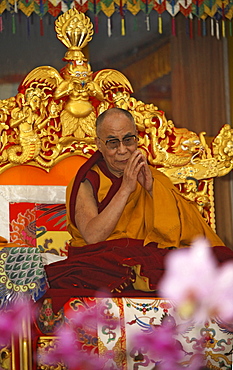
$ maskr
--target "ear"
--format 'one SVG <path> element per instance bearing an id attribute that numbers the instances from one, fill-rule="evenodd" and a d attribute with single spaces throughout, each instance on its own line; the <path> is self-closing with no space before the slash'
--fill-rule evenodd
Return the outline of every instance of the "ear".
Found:
<path id="1" fill-rule="evenodd" d="M 102 153 L 101 148 L 101 140 L 97 137 L 95 137 L 95 143 L 99 151 Z"/>

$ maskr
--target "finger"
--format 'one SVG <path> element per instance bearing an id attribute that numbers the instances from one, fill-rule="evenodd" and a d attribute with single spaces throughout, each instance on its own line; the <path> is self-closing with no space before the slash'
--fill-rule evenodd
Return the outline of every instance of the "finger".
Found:
<path id="1" fill-rule="evenodd" d="M 144 159 L 142 153 L 139 151 L 135 151 L 131 156 L 129 160 L 128 165 L 133 168 L 136 168 L 137 167 L 139 163 L 143 163 L 144 161 Z"/>

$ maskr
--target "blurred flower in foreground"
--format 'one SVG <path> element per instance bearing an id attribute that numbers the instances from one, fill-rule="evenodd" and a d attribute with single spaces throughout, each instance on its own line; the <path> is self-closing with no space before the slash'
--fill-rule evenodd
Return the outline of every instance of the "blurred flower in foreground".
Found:
<path id="1" fill-rule="evenodd" d="M 66 369 L 66 365 L 70 370 L 85 370 L 94 369 L 99 370 L 103 368 L 103 363 L 97 354 L 88 353 L 83 351 L 80 346 L 77 342 L 77 334 L 73 331 L 72 327 L 68 326 L 63 328 L 59 332 L 58 339 L 56 345 L 47 352 L 41 352 L 39 356 L 38 361 L 44 364 L 48 364 L 54 366 L 59 364 L 63 364 Z"/>
<path id="2" fill-rule="evenodd" d="M 197 323 L 202 323 L 212 317 L 219 317 L 225 321 L 233 320 L 233 261 L 229 261 L 219 265 L 208 243 L 205 239 L 201 238 L 196 240 L 193 244 L 191 248 L 172 251 L 168 256 L 166 262 L 166 271 L 159 285 L 159 290 L 163 297 L 174 300 L 181 316 L 185 319 L 192 319 Z"/>
<path id="3" fill-rule="evenodd" d="M 30 302 L 23 300 L 13 303 L 8 305 L 8 307 L 0 311 L 0 343 L 9 343 L 10 339 L 11 339 L 11 335 L 17 336 L 21 333 L 23 320 L 31 321 L 33 312 Z"/>
<path id="4" fill-rule="evenodd" d="M 186 324 L 177 325 L 174 319 L 169 315 L 165 315 L 160 325 L 152 325 L 152 330 L 148 332 L 143 331 L 135 335 L 131 341 L 131 343 L 134 352 L 145 359 L 148 358 L 151 362 L 155 363 L 155 367 L 152 369 L 163 370 L 183 370 L 188 367 L 189 370 L 201 370 L 203 363 L 203 351 L 201 346 L 196 346 L 196 348 L 190 352 L 186 352 L 181 339 L 184 333 L 190 330 L 189 322 L 184 323 Z M 191 362 L 189 359 L 191 355 Z"/>
<path id="5" fill-rule="evenodd" d="M 158 360 L 156 363 L 157 367 L 160 363 L 159 369 L 168 370 L 176 370 L 180 369 L 175 366 L 180 361 L 182 357 L 182 353 L 174 338 L 175 332 L 175 327 L 169 324 L 169 321 L 164 321 L 164 324 L 155 328 L 152 333 L 149 334 L 143 333 L 136 335 L 132 344 L 134 349 L 137 349 L 138 353 L 144 353 L 142 352 L 153 354 L 153 358 L 157 358 Z"/>

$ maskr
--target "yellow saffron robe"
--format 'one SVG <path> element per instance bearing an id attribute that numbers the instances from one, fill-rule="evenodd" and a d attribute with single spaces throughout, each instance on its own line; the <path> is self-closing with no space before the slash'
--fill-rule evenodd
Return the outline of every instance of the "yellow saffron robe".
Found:
<path id="1" fill-rule="evenodd" d="M 129 197 L 124 210 L 114 230 L 107 240 L 128 238 L 144 240 L 144 245 L 154 242 L 158 243 L 158 248 L 164 248 L 173 247 L 180 248 L 189 246 L 196 237 L 203 236 L 207 238 L 212 246 L 221 246 L 225 245 L 203 218 L 199 212 L 195 203 L 184 198 L 179 191 L 164 174 L 150 166 L 153 178 L 153 197 L 138 183 L 136 189 Z M 69 245 L 79 247 L 86 245 L 86 244 L 70 215 L 70 202 L 71 194 L 74 184 L 74 179 L 67 188 L 67 228 L 72 237 Z M 103 201 L 111 188 L 114 175 L 110 174 L 111 178 L 102 172 L 98 164 L 94 164 L 90 169 L 99 175 L 99 186 L 97 194 L 98 202 Z M 87 166 L 88 161 L 84 164 Z"/>

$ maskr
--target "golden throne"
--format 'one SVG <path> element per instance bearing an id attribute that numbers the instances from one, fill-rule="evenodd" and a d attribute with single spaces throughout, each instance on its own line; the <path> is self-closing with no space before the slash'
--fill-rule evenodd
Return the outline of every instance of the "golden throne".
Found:
<path id="1" fill-rule="evenodd" d="M 65 229 L 65 187 L 74 176 L 80 166 L 96 149 L 95 142 L 95 119 L 102 112 L 112 107 L 119 107 L 129 110 L 135 118 L 139 139 L 139 147 L 150 163 L 168 176 L 186 198 L 195 201 L 202 215 L 214 230 L 215 228 L 214 192 L 214 178 L 225 175 L 231 171 L 233 164 L 233 130 L 226 124 L 208 146 L 204 132 L 197 134 L 186 129 L 175 127 L 172 121 L 166 119 L 165 114 L 152 104 L 147 104 L 132 97 L 133 89 L 127 78 L 117 70 L 105 69 L 93 73 L 83 51 L 93 35 L 93 26 L 88 17 L 75 9 L 71 9 L 59 17 L 54 24 L 58 39 L 68 48 L 64 57 L 65 67 L 59 72 L 51 66 L 38 67 L 31 71 L 22 82 L 15 97 L 0 101 L 1 132 L 0 151 L 0 189 L 2 221 L 0 235 L 17 245 L 6 248 L 2 242 L 0 282 L 4 288 L 5 296 L 29 294 L 35 301 L 46 293 L 43 269 L 43 263 L 47 263 L 66 256 L 70 236 Z M 53 369 L 47 364 L 42 363 L 39 355 L 37 363 L 32 355 L 33 349 L 40 355 L 44 348 L 55 347 L 56 337 L 53 330 L 62 326 L 65 321 L 69 320 L 69 307 L 77 310 L 90 309 L 99 299 L 78 293 L 74 298 L 60 292 L 64 304 L 59 312 L 53 312 L 51 298 L 46 295 L 32 335 L 28 327 L 23 332 L 19 346 L 19 354 L 17 358 L 11 352 L 11 364 L 1 365 L 5 369 Z M 155 311 L 158 322 L 167 311 L 172 315 L 173 303 L 154 297 L 150 298 L 110 297 L 103 302 L 110 313 L 120 321 L 124 320 L 126 326 L 134 317 L 135 325 L 147 327 L 149 320 L 154 319 Z M 101 331 L 79 335 L 79 341 L 86 345 L 91 336 L 99 339 L 88 344 L 98 350 L 100 355 L 104 355 L 108 350 L 122 355 L 121 360 L 116 355 L 114 365 L 126 370 L 139 363 L 137 355 L 128 350 L 127 329 L 122 330 L 115 335 L 113 342 Z M 203 329 L 206 333 L 215 332 L 216 336 L 211 343 L 207 341 L 206 347 L 211 348 L 206 353 L 207 365 L 217 369 L 221 361 L 228 367 L 231 361 L 230 354 L 226 355 L 232 345 L 232 335 L 225 347 L 224 355 L 217 345 L 217 337 L 223 328 L 216 322 Z M 28 280 L 11 275 L 9 259 L 15 264 L 18 257 L 25 258 L 34 250 L 36 263 L 33 271 L 39 273 Z M 32 265 L 25 264 L 25 270 L 32 270 Z M 140 363 L 145 367 L 142 357 Z M 64 365 L 57 365 L 58 370 Z M 21 265 L 22 277 L 24 272 Z"/>

